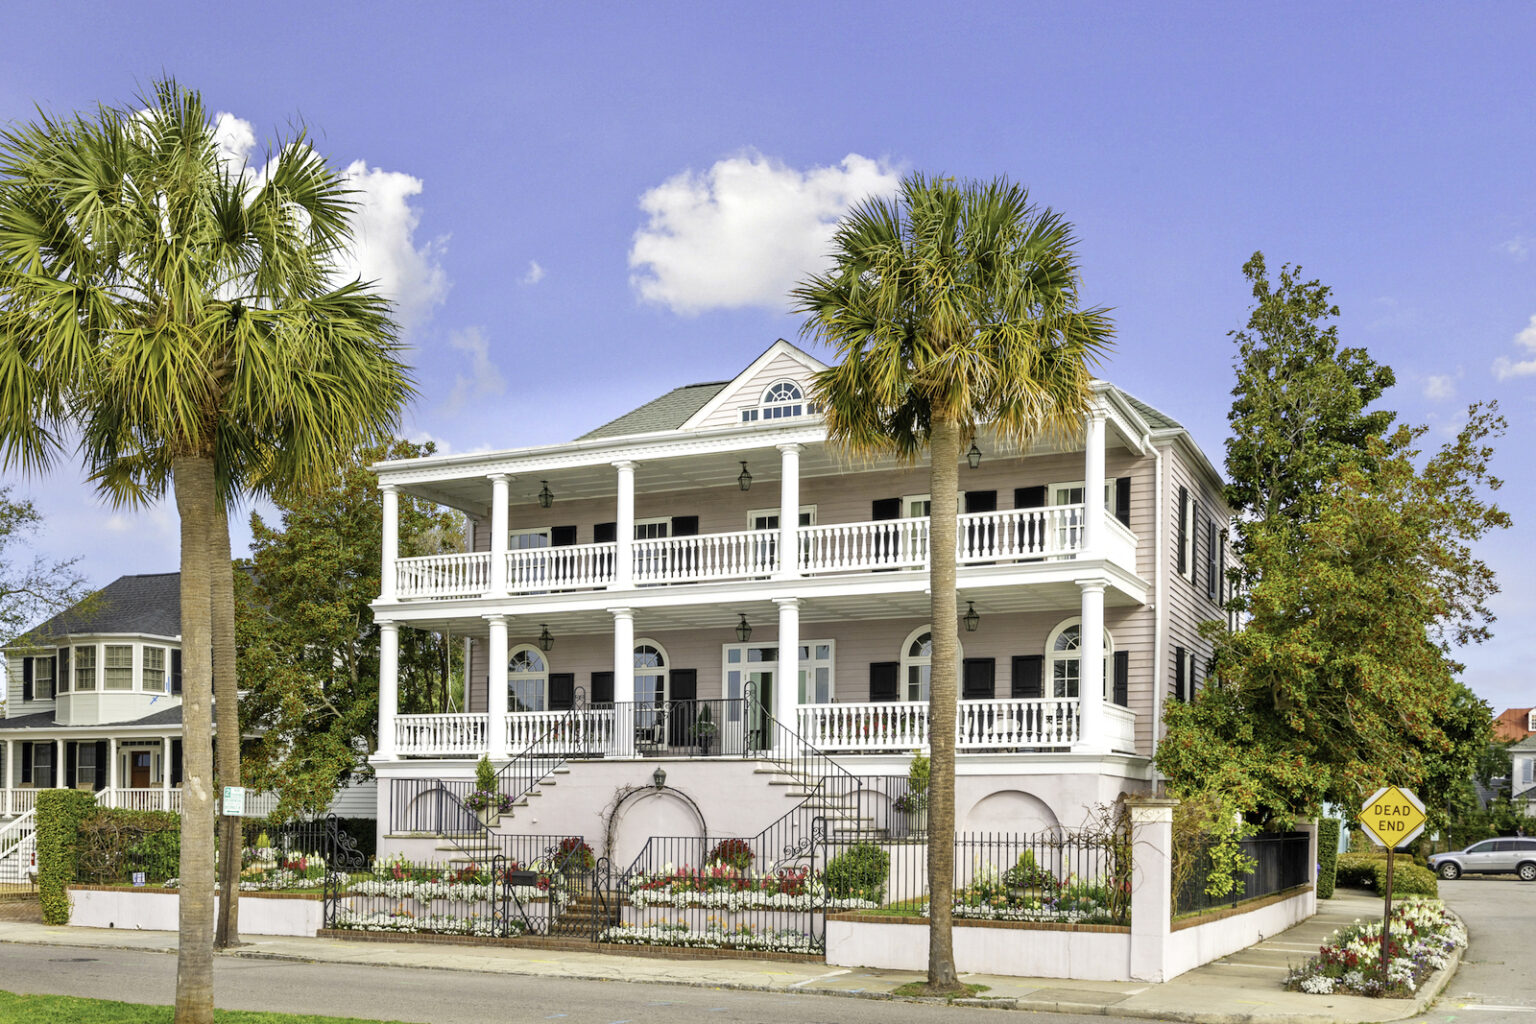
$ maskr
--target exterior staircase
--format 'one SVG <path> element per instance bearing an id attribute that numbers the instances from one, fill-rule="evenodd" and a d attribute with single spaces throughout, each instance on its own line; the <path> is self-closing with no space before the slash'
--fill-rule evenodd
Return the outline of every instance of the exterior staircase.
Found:
<path id="1" fill-rule="evenodd" d="M 882 835 L 885 830 L 877 828 L 874 819 L 861 804 L 859 794 L 844 787 L 830 788 L 824 784 L 824 779 L 789 761 L 771 760 L 754 770 L 754 774 L 764 777 L 767 784 L 791 802 L 791 811 L 802 810 L 811 816 L 825 818 L 830 831 L 836 833 L 860 833 L 868 835 Z"/>
<path id="2" fill-rule="evenodd" d="M 472 863 L 486 865 L 497 854 L 504 851 L 498 839 L 502 834 L 493 829 L 478 827 L 462 834 L 439 834 L 436 846 L 442 860 L 459 868 Z M 572 768 L 561 766 L 555 768 L 529 790 L 514 801 L 511 810 L 501 815 L 505 819 L 514 819 L 519 812 L 529 807 L 533 801 L 543 798 L 549 789 L 558 785 L 560 777 L 570 774 Z"/>
<path id="3" fill-rule="evenodd" d="M 35 808 L 7 822 L 0 830 L 0 886 L 30 886 L 35 876 Z"/>

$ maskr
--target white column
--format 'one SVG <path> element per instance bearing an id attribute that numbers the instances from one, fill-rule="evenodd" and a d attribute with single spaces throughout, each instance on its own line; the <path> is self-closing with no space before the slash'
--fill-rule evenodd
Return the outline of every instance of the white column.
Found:
<path id="1" fill-rule="evenodd" d="M 634 495 L 634 477 L 635 463 L 626 461 L 613 464 L 618 473 L 617 481 L 616 538 L 615 575 L 614 586 L 618 589 L 625 589 L 633 586 Z M 633 700 L 632 696 L 620 696 L 616 675 L 616 700 Z M 632 661 L 632 655 L 625 661 Z"/>
<path id="2" fill-rule="evenodd" d="M 13 754 L 13 749 L 14 744 L 8 741 L 0 741 L 0 768 L 3 773 L 4 786 L 0 788 L 0 815 L 7 816 L 11 814 L 11 802 L 10 791 L 15 788 L 16 776 Z"/>
<path id="3" fill-rule="evenodd" d="M 393 759 L 397 757 L 395 732 L 398 707 L 398 664 L 399 642 L 397 623 L 389 620 L 380 620 L 380 647 L 378 745 L 376 756 L 382 759 Z"/>
<path id="4" fill-rule="evenodd" d="M 1126 801 L 1130 810 L 1134 855 L 1131 866 L 1130 923 L 1130 975 L 1135 980 L 1158 982 L 1168 981 L 1172 909 L 1172 816 L 1178 801 L 1134 796 Z"/>
<path id="5" fill-rule="evenodd" d="M 633 610 L 628 608 L 615 608 L 610 610 L 614 617 L 613 653 L 614 663 L 614 700 L 618 703 L 634 702 L 634 631 Z"/>
<path id="6" fill-rule="evenodd" d="M 1087 419 L 1087 435 L 1085 455 L 1084 486 L 1085 513 L 1082 546 L 1084 552 L 1096 555 L 1100 553 L 1104 537 L 1105 497 L 1105 417 L 1102 411 L 1095 409 Z"/>
<path id="7" fill-rule="evenodd" d="M 382 528 L 381 601 L 396 601 L 396 580 L 398 553 L 398 494 L 395 484 L 381 484 L 382 500 Z"/>
<path id="8" fill-rule="evenodd" d="M 107 788 L 115 792 L 118 787 L 118 740 L 114 737 L 109 737 L 109 752 L 107 770 Z"/>
<path id="9" fill-rule="evenodd" d="M 792 734 L 798 733 L 799 627 L 800 600 L 795 598 L 774 599 L 779 608 L 778 637 L 778 658 L 773 713 L 783 728 L 776 735 L 788 745 L 792 744 Z"/>
<path id="10" fill-rule="evenodd" d="M 1098 753 L 1108 750 L 1104 735 L 1104 684 L 1103 605 L 1105 584 L 1101 581 L 1078 581 L 1081 589 L 1079 700 L 1080 707 L 1079 716 L 1080 732 L 1076 751 Z"/>
<path id="11" fill-rule="evenodd" d="M 53 789 L 66 788 L 67 776 L 65 762 L 65 742 L 62 738 L 54 741 L 55 746 Z"/>
<path id="12" fill-rule="evenodd" d="M 485 615 L 489 628 L 487 714 L 487 744 L 489 757 L 499 759 L 508 757 L 506 722 L 509 704 L 508 685 L 509 657 L 508 646 L 508 624 L 505 615 Z"/>
<path id="13" fill-rule="evenodd" d="M 491 593 L 498 596 L 506 595 L 508 591 L 507 564 L 507 555 L 509 540 L 509 477 L 503 473 L 490 476 L 492 484 L 492 503 L 490 556 L 491 560 L 490 585 Z"/>
<path id="14" fill-rule="evenodd" d="M 799 575 L 798 521 L 799 517 L 799 454 L 802 446 L 796 444 L 780 445 L 782 474 L 780 508 L 779 568 L 777 575 L 784 578 L 793 578 Z"/>
<path id="15" fill-rule="evenodd" d="M 173 737 L 164 735 L 161 739 L 162 744 L 160 764 L 162 797 L 161 810 L 171 811 L 171 800 L 170 796 L 171 782 L 171 762 Z"/>

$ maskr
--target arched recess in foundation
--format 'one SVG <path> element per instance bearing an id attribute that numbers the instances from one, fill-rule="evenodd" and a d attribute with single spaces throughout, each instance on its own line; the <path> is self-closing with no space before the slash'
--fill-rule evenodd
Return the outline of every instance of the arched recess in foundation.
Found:
<path id="1" fill-rule="evenodd" d="M 615 810 L 610 831 L 610 855 L 613 871 L 619 872 L 629 867 L 651 837 L 671 837 L 702 838 L 707 834 L 703 816 L 695 802 L 676 789 L 645 788 L 626 795 Z M 685 861 L 669 854 L 662 857 L 681 863 L 702 863 L 702 860 Z"/>
<path id="2" fill-rule="evenodd" d="M 1019 790 L 1002 790 L 988 795 L 975 803 L 962 818 L 959 831 L 1024 834 L 1030 834 L 1054 831 L 1060 827 L 1059 820 L 1049 806 L 1037 797 Z"/>

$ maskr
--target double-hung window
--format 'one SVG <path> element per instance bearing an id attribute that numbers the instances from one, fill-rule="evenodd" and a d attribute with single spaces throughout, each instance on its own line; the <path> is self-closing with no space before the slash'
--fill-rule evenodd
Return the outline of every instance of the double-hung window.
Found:
<path id="1" fill-rule="evenodd" d="M 164 693 L 166 688 L 166 649 L 162 647 L 146 646 L 143 650 L 143 689 L 148 692 Z"/>
<path id="2" fill-rule="evenodd" d="M 104 671 L 103 676 L 104 688 L 110 690 L 132 690 L 133 678 L 133 647 L 129 645 L 106 645 L 104 649 Z"/>
<path id="3" fill-rule="evenodd" d="M 96 687 L 96 648 L 92 646 L 80 646 L 73 649 L 73 662 L 74 690 L 79 691 L 94 691 Z"/>

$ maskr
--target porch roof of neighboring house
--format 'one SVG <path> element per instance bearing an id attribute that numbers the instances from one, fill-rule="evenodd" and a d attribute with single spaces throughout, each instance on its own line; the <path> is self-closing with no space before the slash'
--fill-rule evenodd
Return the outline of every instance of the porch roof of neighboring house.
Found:
<path id="1" fill-rule="evenodd" d="M 182 723 L 182 705 L 174 706 L 140 718 L 122 721 L 94 723 L 78 723 L 72 724 L 56 722 L 55 712 L 48 711 L 0 720 L 0 733 L 8 732 L 46 730 L 95 731 L 106 729 L 137 727 L 158 727 L 173 726 L 179 729 Z"/>
<path id="2" fill-rule="evenodd" d="M 123 576 L 69 608 L 37 626 L 26 635 L 29 641 L 45 641 L 49 638 L 70 635 L 141 634 L 176 638 L 181 633 L 179 572 Z"/>
<path id="3" fill-rule="evenodd" d="M 577 440 L 583 440 L 640 434 L 679 428 L 732 381 L 716 381 L 689 385 L 677 388 L 580 436 Z"/>

